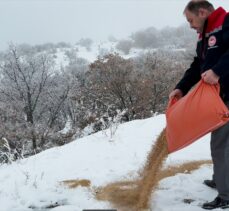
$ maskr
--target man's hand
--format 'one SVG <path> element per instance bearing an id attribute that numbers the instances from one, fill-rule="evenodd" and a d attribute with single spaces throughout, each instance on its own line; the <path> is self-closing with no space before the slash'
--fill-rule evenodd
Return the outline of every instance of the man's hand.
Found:
<path id="1" fill-rule="evenodd" d="M 207 83 L 211 85 L 217 84 L 219 80 L 219 76 L 215 74 L 213 70 L 211 69 L 208 70 L 201 74 L 201 76 L 205 83 Z"/>
<path id="2" fill-rule="evenodd" d="M 170 100 L 174 98 L 176 98 L 178 100 L 183 97 L 183 94 L 181 90 L 180 89 L 176 89 L 174 90 L 169 94 L 169 98 Z"/>

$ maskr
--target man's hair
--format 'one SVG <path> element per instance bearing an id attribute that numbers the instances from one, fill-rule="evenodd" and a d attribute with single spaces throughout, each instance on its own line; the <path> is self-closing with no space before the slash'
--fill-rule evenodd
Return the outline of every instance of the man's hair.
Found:
<path id="1" fill-rule="evenodd" d="M 187 12 L 187 10 L 197 15 L 200 8 L 206 9 L 210 11 L 214 10 L 214 8 L 212 4 L 206 0 L 193 0 L 189 2 L 185 8 L 184 12 L 184 14 L 186 10 Z"/>

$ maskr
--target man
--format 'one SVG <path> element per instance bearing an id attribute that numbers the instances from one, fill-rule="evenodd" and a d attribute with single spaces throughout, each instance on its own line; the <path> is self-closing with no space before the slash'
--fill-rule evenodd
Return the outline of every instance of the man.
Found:
<path id="1" fill-rule="evenodd" d="M 170 99 L 175 97 L 175 98 L 179 99 L 185 95 L 191 88 L 194 85 L 201 79 L 206 83 L 213 85 L 219 82 L 221 90 L 220 95 L 225 104 L 229 107 L 229 14 L 221 7 L 215 10 L 212 4 L 204 0 L 197 1 L 190 1 L 185 8 L 184 14 L 191 27 L 199 34 L 199 39 L 196 50 L 197 54 L 193 62 L 173 91 L 169 95 Z M 229 123 L 212 132 L 211 139 L 211 152 L 213 163 L 213 180 L 205 180 L 204 183 L 209 186 L 217 188 L 218 196 L 211 202 L 204 203 L 202 208 L 206 209 L 225 208 L 229 208 Z"/>

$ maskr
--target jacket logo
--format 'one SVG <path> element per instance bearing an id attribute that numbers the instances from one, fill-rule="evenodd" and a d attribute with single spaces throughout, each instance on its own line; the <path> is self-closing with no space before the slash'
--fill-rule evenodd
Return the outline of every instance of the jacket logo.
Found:
<path id="1" fill-rule="evenodd" d="M 216 43 L 216 37 L 213 35 L 209 37 L 208 41 L 208 45 L 211 47 L 215 45 Z"/>

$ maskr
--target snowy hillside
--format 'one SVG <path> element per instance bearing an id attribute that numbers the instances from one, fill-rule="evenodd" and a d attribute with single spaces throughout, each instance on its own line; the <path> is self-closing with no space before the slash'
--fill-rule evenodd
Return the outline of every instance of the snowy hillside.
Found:
<path id="1" fill-rule="evenodd" d="M 60 67 L 66 67 L 69 63 L 69 59 L 66 55 L 66 51 L 73 51 L 77 59 L 78 58 L 85 59 L 87 62 L 92 63 L 99 57 L 102 57 L 108 54 L 114 54 L 116 53 L 126 59 L 133 58 L 141 55 L 142 54 L 153 52 L 157 51 L 157 49 L 149 49 L 131 48 L 129 52 L 129 53 L 126 54 L 120 50 L 117 49 L 116 46 L 118 42 L 105 41 L 103 42 L 95 42 L 94 41 L 89 50 L 85 47 L 76 44 L 70 48 L 56 48 L 57 52 L 54 54 L 56 66 L 57 69 L 60 69 Z M 185 49 L 181 49 L 171 48 L 169 46 L 167 50 L 178 51 L 185 51 Z"/>
<path id="2" fill-rule="evenodd" d="M 77 140 L 61 147 L 49 149 L 35 156 L 7 165 L 0 166 L 0 197 L 1 211 L 53 210 L 54 211 L 79 211 L 85 209 L 104 209 L 115 208 L 109 202 L 95 200 L 93 189 L 113 182 L 133 178 L 137 178 L 139 170 L 144 165 L 147 155 L 158 135 L 165 126 L 165 118 L 163 114 L 158 116 L 143 120 L 137 120 L 127 123 L 118 126 L 114 136 L 111 137 L 111 129 L 94 134 Z M 212 173 L 211 166 L 206 165 L 190 174 L 179 174 L 161 180 L 158 190 L 153 194 L 150 204 L 152 210 L 163 211 L 195 211 L 202 210 L 198 205 L 208 200 L 213 199 L 216 193 L 203 185 L 202 181 L 207 178 L 210 178 Z M 167 166 L 180 164 L 185 162 L 197 160 L 206 160 L 210 159 L 209 141 L 209 136 L 206 136 L 187 148 L 170 155 L 166 160 L 164 168 Z M 91 182 L 89 187 L 80 187 L 70 189 L 59 182 L 72 179 L 87 180 Z M 184 203 L 184 199 L 192 199 L 191 203 Z"/>

